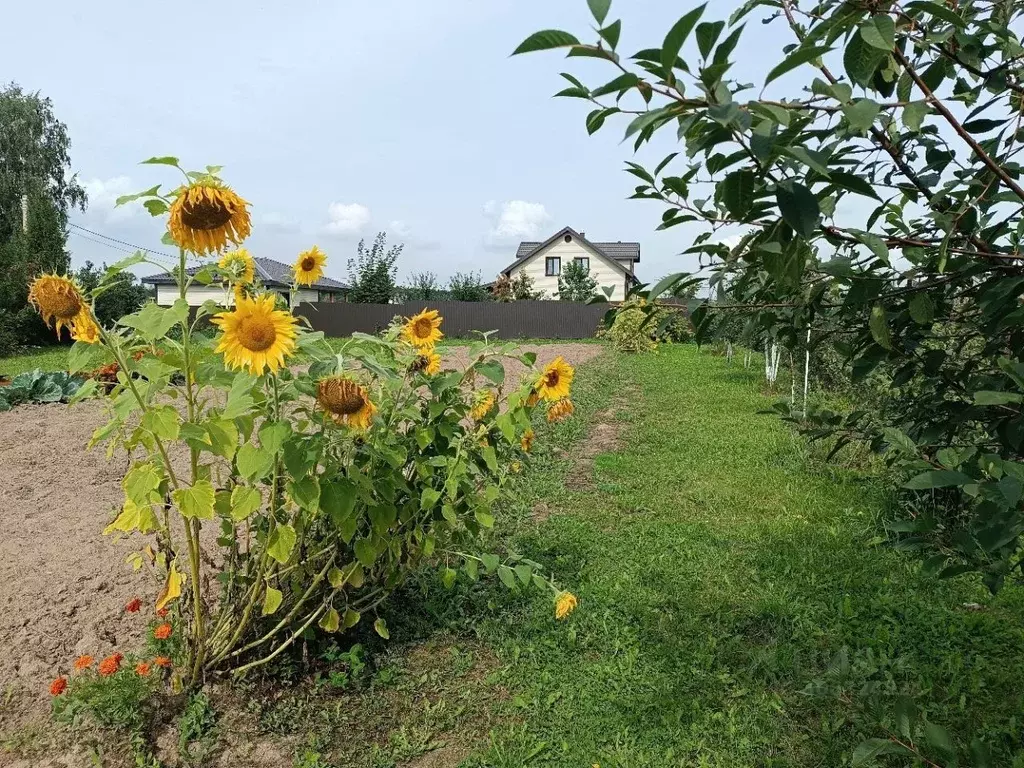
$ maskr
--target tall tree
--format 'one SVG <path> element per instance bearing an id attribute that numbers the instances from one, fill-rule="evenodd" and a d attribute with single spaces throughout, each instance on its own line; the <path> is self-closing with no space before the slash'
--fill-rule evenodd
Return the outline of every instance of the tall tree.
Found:
<path id="1" fill-rule="evenodd" d="M 396 292 L 397 260 L 403 249 L 405 244 L 387 245 L 387 232 L 381 231 L 376 236 L 372 245 L 367 249 L 364 239 L 359 241 L 356 257 L 348 261 L 349 280 L 351 285 L 348 301 L 356 303 L 390 303 Z"/>

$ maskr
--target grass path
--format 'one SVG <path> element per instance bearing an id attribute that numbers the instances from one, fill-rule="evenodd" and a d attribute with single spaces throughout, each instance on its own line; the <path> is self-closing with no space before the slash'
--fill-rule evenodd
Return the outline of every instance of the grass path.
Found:
<path id="1" fill-rule="evenodd" d="M 759 391 L 759 377 L 687 345 L 642 358 L 605 356 L 583 368 L 577 382 L 578 419 L 558 429 L 556 439 L 571 451 L 595 416 L 611 405 L 623 429 L 619 451 L 597 457 L 592 480 L 578 475 L 566 454 L 538 461 L 520 505 L 519 548 L 548 565 L 580 598 L 580 607 L 566 623 L 554 623 L 545 600 L 512 600 L 483 624 L 482 633 L 508 665 L 502 682 L 514 693 L 506 714 L 516 724 L 491 734 L 490 747 L 467 764 L 503 768 L 518 766 L 837 766 L 849 763 L 852 750 L 864 737 L 884 736 L 897 694 L 910 695 L 963 746 L 977 735 L 994 744 L 998 765 L 1024 765 L 1019 719 L 1024 707 L 1024 598 L 1020 589 L 1008 589 L 994 600 L 969 577 L 943 583 L 920 573 L 916 560 L 886 546 L 871 546 L 886 499 L 871 482 L 812 461 L 803 442 L 773 417 L 755 413 L 769 402 Z M 538 525 L 524 519 L 540 500 L 554 513 Z M 984 611 L 964 609 L 964 602 L 982 603 Z"/>

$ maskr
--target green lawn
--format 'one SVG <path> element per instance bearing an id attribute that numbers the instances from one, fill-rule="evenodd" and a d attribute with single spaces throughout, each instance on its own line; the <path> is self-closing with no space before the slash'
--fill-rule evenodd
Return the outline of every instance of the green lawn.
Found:
<path id="1" fill-rule="evenodd" d="M 779 420 L 755 413 L 769 402 L 760 392 L 760 377 L 687 345 L 644 357 L 604 356 L 582 368 L 577 380 L 578 419 L 559 428 L 555 438 L 570 455 L 544 454 L 536 460 L 511 534 L 519 550 L 547 564 L 581 598 L 578 610 L 564 623 L 553 622 L 550 602 L 538 597 L 503 597 L 497 588 L 487 591 L 490 609 L 476 630 L 503 664 L 497 679 L 511 694 L 498 713 L 507 724 L 492 731 L 482 751 L 464 765 L 510 768 L 521 766 L 837 766 L 849 763 L 853 749 L 863 738 L 885 736 L 897 694 L 909 695 L 963 747 L 977 735 L 995 746 L 993 765 L 1024 766 L 1020 718 L 1024 703 L 1024 590 L 1009 588 L 994 600 L 969 576 L 943 583 L 921 573 L 916 559 L 875 541 L 887 499 L 869 479 L 820 465 Z M 620 450 L 598 456 L 592 482 L 571 469 L 578 440 L 599 412 L 611 407 L 622 430 Z M 457 597 L 433 596 L 426 609 L 448 621 L 465 608 Z M 537 524 L 528 515 L 541 500 L 552 514 Z"/>
<path id="2" fill-rule="evenodd" d="M 38 368 L 47 371 L 53 371 L 66 370 L 69 346 L 52 346 L 23 351 L 8 357 L 0 357 L 0 376 L 12 376 Z"/>

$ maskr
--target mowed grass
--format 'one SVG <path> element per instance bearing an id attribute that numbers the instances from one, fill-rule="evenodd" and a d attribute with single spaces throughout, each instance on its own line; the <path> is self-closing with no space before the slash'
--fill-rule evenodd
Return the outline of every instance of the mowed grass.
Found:
<path id="1" fill-rule="evenodd" d="M 822 465 L 811 458 L 803 441 L 774 417 L 756 413 L 771 401 L 760 393 L 761 377 L 687 345 L 643 357 L 606 355 L 580 368 L 575 396 L 579 418 L 557 429 L 554 438 L 563 450 L 538 456 L 516 508 L 515 548 L 547 565 L 581 602 L 568 621 L 555 623 L 550 600 L 536 596 L 506 597 L 490 589 L 491 611 L 475 630 L 495 649 L 510 698 L 502 707 L 505 725 L 491 732 L 488 745 L 464 765 L 510 768 L 521 766 L 837 766 L 849 763 L 854 747 L 866 737 L 885 737 L 897 694 L 909 695 L 965 749 L 974 736 L 991 742 L 999 765 L 1024 765 L 1020 718 L 1024 705 L 1024 594 L 1009 587 L 994 600 L 969 576 L 945 582 L 923 574 L 915 557 L 874 542 L 887 500 L 873 480 Z M 622 428 L 619 450 L 596 457 L 594 471 L 579 468 L 571 455 L 594 422 L 611 420 Z M 450 598 L 436 597 L 435 611 L 451 610 Z M 538 508 L 551 516 L 537 523 Z"/>
<path id="2" fill-rule="evenodd" d="M 45 371 L 58 371 L 67 370 L 69 346 L 52 346 L 21 351 L 8 357 L 0 357 L 0 376 L 7 376 L 12 377 L 20 373 L 33 370 L 38 368 Z"/>

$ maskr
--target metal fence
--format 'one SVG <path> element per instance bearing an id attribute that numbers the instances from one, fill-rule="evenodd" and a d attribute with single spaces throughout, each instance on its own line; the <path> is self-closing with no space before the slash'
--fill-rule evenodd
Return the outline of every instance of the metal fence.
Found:
<path id="1" fill-rule="evenodd" d="M 594 338 L 609 304 L 586 304 L 557 301 L 521 301 L 509 302 L 415 301 L 398 304 L 324 303 L 298 305 L 296 314 L 307 318 L 314 330 L 322 331 L 328 336 L 347 336 L 355 332 L 374 334 L 385 328 L 396 315 L 408 317 L 426 308 L 438 310 L 444 319 L 442 329 L 447 337 L 461 338 L 475 336 L 477 332 L 496 331 L 493 337 L 506 339 L 527 338 L 560 339 L 583 339 Z"/>

